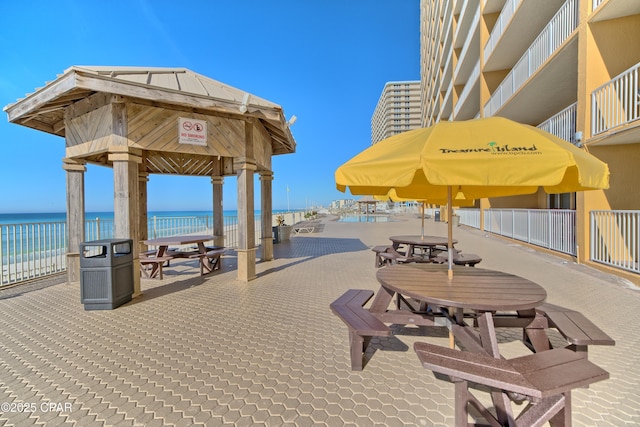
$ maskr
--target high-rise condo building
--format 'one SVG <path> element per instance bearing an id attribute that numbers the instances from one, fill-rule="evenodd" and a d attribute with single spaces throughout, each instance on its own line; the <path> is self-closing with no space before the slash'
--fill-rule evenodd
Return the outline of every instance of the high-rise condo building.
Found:
<path id="1" fill-rule="evenodd" d="M 373 114 L 371 121 L 371 142 L 374 144 L 390 136 L 409 130 L 419 128 L 421 124 L 420 85 L 420 81 L 395 81 L 386 83 Z"/>

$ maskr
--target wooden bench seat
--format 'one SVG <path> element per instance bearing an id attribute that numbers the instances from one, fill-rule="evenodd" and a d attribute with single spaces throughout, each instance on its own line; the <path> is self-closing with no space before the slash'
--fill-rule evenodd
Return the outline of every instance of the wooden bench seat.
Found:
<path id="1" fill-rule="evenodd" d="M 413 347 L 424 367 L 438 373 L 450 376 L 455 383 L 456 392 L 455 408 L 456 426 L 478 425 L 468 423 L 468 404 L 473 405 L 484 418 L 493 425 L 501 425 L 498 421 L 469 390 L 468 382 L 484 385 L 500 391 L 509 392 L 529 400 L 534 404 L 527 406 L 515 420 L 515 425 L 520 426 L 542 425 L 549 420 L 552 425 L 571 425 L 571 389 L 585 387 L 592 383 L 610 378 L 607 372 L 569 349 L 556 349 L 507 360 L 492 357 L 486 354 L 466 352 L 417 341 Z"/>
<path id="2" fill-rule="evenodd" d="M 157 254 L 157 250 L 148 250 L 140 253 L 139 257 L 142 258 L 155 258 L 156 254 Z M 168 253 L 164 256 L 172 258 L 172 256 Z M 168 260 L 165 265 L 165 266 L 169 266 L 170 262 Z"/>
<path id="3" fill-rule="evenodd" d="M 174 258 L 170 256 L 157 257 L 148 254 L 144 256 L 140 256 L 139 262 L 140 260 L 141 273 L 147 278 L 152 279 L 158 277 L 161 281 L 163 278 L 163 266 L 169 263 L 169 261 Z M 155 254 L 155 250 L 151 252 Z"/>
<path id="4" fill-rule="evenodd" d="M 204 253 L 198 253 L 189 255 L 189 258 L 199 259 L 200 269 L 200 274 L 203 275 L 214 271 L 215 270 L 220 269 L 221 264 L 220 261 L 221 256 L 225 253 L 225 248 L 216 248 L 208 251 Z"/>
<path id="5" fill-rule="evenodd" d="M 482 261 L 481 257 L 475 254 L 463 253 L 457 252 L 455 249 L 453 252 L 453 263 L 456 265 L 469 266 L 473 267 L 474 266 Z M 439 263 L 448 263 L 448 254 L 439 254 L 434 260 Z"/>
<path id="6" fill-rule="evenodd" d="M 544 317 L 548 323 L 548 327 L 557 329 L 560 334 L 566 339 L 569 344 L 569 348 L 573 350 L 586 353 L 589 345 L 615 345 L 615 341 L 580 312 L 567 308 L 547 303 L 536 308 L 536 313 Z M 528 330 L 525 328 L 525 337 Z M 550 342 L 548 347 L 551 348 Z"/>
<path id="7" fill-rule="evenodd" d="M 349 339 L 352 370 L 362 370 L 364 352 L 372 336 L 391 336 L 391 329 L 371 313 L 363 307 L 373 295 L 374 291 L 368 290 L 350 289 L 330 305 L 331 310 L 348 326 L 349 332 Z"/>
<path id="8" fill-rule="evenodd" d="M 411 256 L 407 256 L 403 253 L 399 252 L 391 246 L 387 246 L 379 245 L 381 246 L 376 246 L 371 250 L 375 252 L 375 267 L 377 268 L 381 267 L 385 265 L 401 263 L 419 262 L 423 260 L 422 256 L 415 255 Z"/>
<path id="9" fill-rule="evenodd" d="M 379 245 L 375 246 L 371 249 L 375 254 L 375 267 L 378 268 L 390 264 L 393 257 L 391 254 L 387 254 L 387 250 L 392 247 L 388 245 Z"/>

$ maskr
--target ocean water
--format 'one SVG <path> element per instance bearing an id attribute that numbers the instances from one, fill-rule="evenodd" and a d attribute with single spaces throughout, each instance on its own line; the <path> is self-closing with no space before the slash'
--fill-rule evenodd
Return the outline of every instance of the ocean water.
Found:
<path id="1" fill-rule="evenodd" d="M 66 219 L 66 213 L 62 212 L 52 213 L 0 213 L 0 266 L 18 262 L 35 262 L 38 257 L 44 256 L 48 257 L 61 255 L 66 241 L 65 225 Z M 210 219 L 213 215 L 213 211 L 150 211 L 147 218 L 155 225 L 154 217 L 158 218 L 158 235 L 165 233 L 190 233 L 200 229 L 203 223 L 211 224 Z M 108 238 L 110 233 L 114 214 L 110 212 L 87 212 L 84 219 L 92 224 L 85 222 L 85 232 L 87 240 L 94 240 L 98 238 Z M 225 226 L 237 224 L 237 210 L 225 210 L 223 213 Z M 254 211 L 255 218 L 260 219 L 260 211 Z M 274 215 L 286 211 L 273 211 Z M 174 222 L 170 218 L 179 218 Z M 5 281 L 0 280 L 0 285 Z M 6 267 L 3 267 L 3 274 Z"/>
<path id="2" fill-rule="evenodd" d="M 0 225 L 57 222 L 66 221 L 66 212 L 55 212 L 53 213 L 0 213 Z M 176 217 L 213 216 L 213 211 L 151 211 L 147 214 L 149 218 L 155 217 Z M 113 220 L 113 212 L 85 212 L 85 220 Z M 228 217 L 237 217 L 237 210 L 223 210 L 223 216 Z M 273 210 L 274 214 L 285 212 L 281 210 Z M 260 216 L 260 211 L 255 211 L 256 218 Z"/>

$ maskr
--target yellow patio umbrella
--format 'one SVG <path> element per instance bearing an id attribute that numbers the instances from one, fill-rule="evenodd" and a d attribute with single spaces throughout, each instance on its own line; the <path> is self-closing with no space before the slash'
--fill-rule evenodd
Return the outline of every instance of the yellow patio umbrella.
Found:
<path id="1" fill-rule="evenodd" d="M 457 201 L 535 193 L 541 187 L 550 194 L 608 188 L 609 172 L 607 165 L 584 150 L 543 130 L 499 117 L 491 117 L 467 121 L 441 122 L 427 128 L 422 128 L 395 135 L 369 147 L 338 168 L 335 173 L 336 188 L 344 192 L 348 187 L 353 195 L 386 195 L 393 189 L 398 197 L 417 200 L 447 200 L 450 218 L 452 204 Z M 452 228 L 449 220 L 449 277 L 452 277 Z"/>

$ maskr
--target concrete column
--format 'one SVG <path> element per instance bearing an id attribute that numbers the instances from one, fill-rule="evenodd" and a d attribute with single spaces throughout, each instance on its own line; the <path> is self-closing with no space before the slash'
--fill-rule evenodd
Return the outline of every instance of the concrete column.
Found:
<path id="1" fill-rule="evenodd" d="M 255 269 L 256 261 L 255 233 L 254 202 L 254 172 L 257 168 L 254 160 L 249 158 L 238 158 L 234 167 L 237 171 L 238 211 L 238 279 L 246 282 L 256 277 Z"/>
<path id="2" fill-rule="evenodd" d="M 212 176 L 211 180 L 213 189 L 213 224 L 214 246 L 225 246 L 224 239 L 224 224 L 223 201 L 223 182 L 224 180 L 222 176 Z"/>
<path id="3" fill-rule="evenodd" d="M 269 171 L 260 171 L 261 191 L 261 214 L 262 236 L 261 240 L 262 261 L 268 261 L 273 260 L 273 247 L 272 216 L 272 190 L 273 172 Z"/>
<path id="4" fill-rule="evenodd" d="M 67 216 L 66 221 L 68 238 L 67 259 L 67 283 L 80 282 L 80 260 L 79 245 L 85 240 L 85 208 L 84 185 L 84 174 L 86 170 L 85 164 L 66 157 L 63 161 L 63 168 L 66 172 L 67 200 Z"/>

